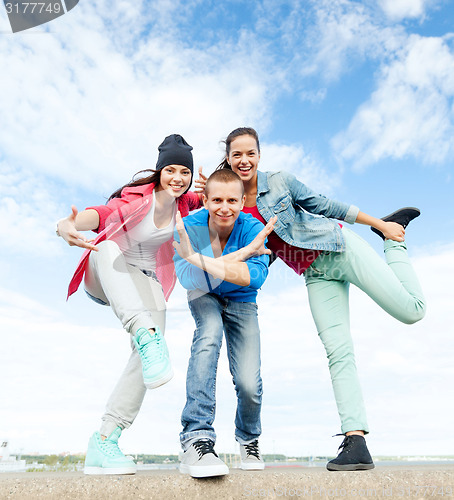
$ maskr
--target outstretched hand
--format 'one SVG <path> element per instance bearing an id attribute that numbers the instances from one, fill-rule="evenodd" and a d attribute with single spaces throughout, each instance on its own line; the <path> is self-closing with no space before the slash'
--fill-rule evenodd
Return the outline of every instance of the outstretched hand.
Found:
<path id="1" fill-rule="evenodd" d="M 186 231 L 182 217 L 180 211 L 178 211 L 176 217 L 176 229 L 180 238 L 180 242 L 174 241 L 173 245 L 180 257 L 186 260 L 195 253 L 193 249 L 188 235 Z"/>
<path id="2" fill-rule="evenodd" d="M 195 187 L 195 188 L 194 192 L 204 194 L 207 178 L 203 173 L 203 168 L 201 165 L 198 169 L 198 173 L 199 177 L 194 181 Z"/>
<path id="3" fill-rule="evenodd" d="M 268 255 L 273 252 L 265 247 L 265 240 L 273 230 L 276 222 L 277 222 L 277 216 L 273 216 L 268 222 L 265 226 L 257 235 L 251 243 L 245 247 L 248 253 L 247 259 L 253 256 L 264 255 Z"/>
<path id="4" fill-rule="evenodd" d="M 96 251 L 98 251 L 98 248 L 92 244 L 93 239 L 89 240 L 83 234 L 78 232 L 76 228 L 76 218 L 78 214 L 77 208 L 73 205 L 71 206 L 72 212 L 67 218 L 59 220 L 57 225 L 58 233 L 70 246 L 76 246 Z"/>

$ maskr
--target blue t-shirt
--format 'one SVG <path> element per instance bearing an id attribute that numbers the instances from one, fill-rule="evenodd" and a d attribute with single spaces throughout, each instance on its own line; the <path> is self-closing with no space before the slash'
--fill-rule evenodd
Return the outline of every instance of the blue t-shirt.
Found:
<path id="1" fill-rule="evenodd" d="M 264 255 L 251 257 L 245 262 L 248 266 L 250 277 L 250 284 L 246 286 L 237 285 L 214 277 L 206 272 L 183 259 L 175 252 L 174 260 L 177 276 L 183 287 L 190 291 L 188 295 L 190 300 L 205 293 L 213 293 L 237 302 L 256 302 L 257 291 L 263 284 L 268 274 L 269 255 Z M 205 208 L 194 214 L 187 216 L 183 220 L 194 251 L 203 255 L 214 258 L 209 232 L 208 223 L 209 213 Z M 264 227 L 262 223 L 250 215 L 241 212 L 235 223 L 222 255 L 232 253 L 248 245 Z M 175 229 L 175 240 L 179 242 L 179 236 Z"/>

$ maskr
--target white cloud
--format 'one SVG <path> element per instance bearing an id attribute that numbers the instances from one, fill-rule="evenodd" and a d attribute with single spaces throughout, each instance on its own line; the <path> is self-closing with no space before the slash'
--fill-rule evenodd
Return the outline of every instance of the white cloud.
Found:
<path id="1" fill-rule="evenodd" d="M 196 160 L 208 163 L 213 162 L 213 147 L 226 131 L 240 123 L 262 121 L 268 108 L 267 76 L 261 63 L 262 57 L 250 39 L 247 49 L 241 48 L 245 41 L 240 39 L 235 46 L 221 44 L 206 50 L 191 48 L 178 38 L 170 39 L 151 34 L 146 38 L 125 41 L 126 48 L 119 51 L 114 33 L 102 28 L 102 21 L 107 22 L 97 12 L 87 9 L 77 16 L 73 16 L 71 30 L 63 23 L 52 24 L 54 32 L 33 37 L 1 37 L 0 46 L 9 75 L 0 81 L 0 113 L 3 123 L 0 147 L 5 158 L 26 171 L 40 172 L 89 189 L 95 184 L 98 189 L 108 189 L 129 179 L 134 172 L 153 165 L 157 146 L 166 134 L 177 131 L 186 136 L 195 147 Z M 123 2 L 116 8 L 105 5 L 111 17 L 121 16 L 124 6 Z M 238 59 L 250 68 L 238 80 L 236 67 Z M 161 2 L 164 9 L 169 4 Z"/>
<path id="2" fill-rule="evenodd" d="M 332 172 L 328 173 L 320 164 L 321 163 L 305 152 L 303 147 L 297 144 L 292 145 L 284 144 L 270 144 L 266 143 L 261 146 L 261 159 L 260 168 L 263 170 L 277 171 L 284 170 L 292 173 L 309 187 L 313 189 L 328 195 L 333 193 L 335 187 L 339 185 L 341 178 Z"/>
<path id="3" fill-rule="evenodd" d="M 356 168 L 361 168 L 387 158 L 401 159 L 412 156 L 428 163 L 442 163 L 454 150 L 454 118 L 453 106 L 454 88 L 454 53 L 448 39 L 436 38 L 426 38 L 414 35 L 409 37 L 407 45 L 389 65 L 383 67 L 376 91 L 372 95 L 370 99 L 359 108 L 346 131 L 339 134 L 333 139 L 333 146 L 343 160 L 352 161 Z"/>
<path id="4" fill-rule="evenodd" d="M 61 187 L 57 188 L 53 182 L 47 181 L 38 175 L 27 175 L 22 171 L 16 171 L 5 163 L 0 163 L 0 218 L 2 222 L 3 233 L 5 236 L 2 240 L 2 251 L 21 256 L 27 255 L 31 260 L 34 255 L 39 254 L 43 255 L 50 254 L 57 255 L 61 253 L 61 246 L 55 236 L 56 221 L 69 210 L 69 204 L 58 203 L 56 194 L 61 195 L 69 190 Z"/>
<path id="5" fill-rule="evenodd" d="M 401 46 L 403 39 L 403 30 L 399 26 L 391 28 L 380 23 L 380 20 L 375 18 L 373 9 L 362 3 L 345 0 L 324 0 L 314 2 L 315 23 L 307 28 L 307 39 L 302 48 L 304 57 L 296 59 L 301 66 L 300 71 L 303 76 L 315 76 L 330 83 L 339 79 L 342 74 L 349 72 L 367 59 L 380 59 L 396 50 Z"/>
<path id="6" fill-rule="evenodd" d="M 387 16 L 394 21 L 400 21 L 406 18 L 419 18 L 423 16 L 428 5 L 436 3 L 434 1 L 426 0 L 380 0 L 380 5 Z"/>
<path id="7" fill-rule="evenodd" d="M 39 301 L 30 298 L 23 294 L 17 293 L 2 287 L 0 290 L 0 313 L 3 318 L 23 318 L 24 316 L 35 315 L 39 318 L 40 321 L 48 321 L 54 319 L 56 315 L 54 310 L 52 310 L 42 305 Z"/>

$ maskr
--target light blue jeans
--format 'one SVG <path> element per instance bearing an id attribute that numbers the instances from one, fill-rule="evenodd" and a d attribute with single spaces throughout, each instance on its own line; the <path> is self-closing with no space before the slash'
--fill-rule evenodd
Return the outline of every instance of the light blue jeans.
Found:
<path id="1" fill-rule="evenodd" d="M 334 393 L 341 422 L 342 433 L 355 430 L 369 431 L 363 399 L 356 368 L 349 319 L 349 283 L 354 284 L 368 295 L 384 310 L 403 323 L 412 324 L 423 318 L 425 313 L 425 303 L 422 291 L 415 273 L 409 261 L 405 243 L 388 240 L 384 242 L 385 261 L 379 257 L 369 244 L 353 232 L 344 227 L 342 231 L 346 242 L 346 251 L 341 253 L 328 252 L 321 254 L 307 270 L 305 275 L 311 311 L 320 337 L 326 350 Z"/>
<path id="2" fill-rule="evenodd" d="M 189 302 L 189 306 L 196 324 L 187 374 L 186 390 L 187 398 L 182 414 L 183 430 L 180 434 L 180 440 L 184 451 L 195 439 L 208 438 L 216 442 L 216 435 L 213 426 L 216 405 L 215 392 L 217 369 L 223 334 L 225 334 L 229 365 L 237 396 L 237 406 L 235 422 L 235 439 L 242 444 L 246 444 L 258 438 L 261 433 L 261 422 L 260 418 L 262 395 L 262 382 L 260 372 L 260 337 L 256 303 L 246 302 L 237 302 L 222 298 L 215 294 L 206 294 Z"/>

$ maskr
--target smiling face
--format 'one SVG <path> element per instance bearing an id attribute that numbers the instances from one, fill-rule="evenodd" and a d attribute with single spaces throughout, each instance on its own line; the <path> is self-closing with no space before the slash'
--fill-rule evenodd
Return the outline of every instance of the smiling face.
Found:
<path id="1" fill-rule="evenodd" d="M 209 226 L 212 231 L 216 231 L 220 237 L 225 237 L 229 235 L 233 229 L 234 224 L 240 213 L 244 205 L 245 196 L 243 194 L 243 189 L 239 181 L 223 182 L 214 180 L 210 182 L 209 189 L 203 197 L 204 207 L 209 211 Z"/>
<path id="2" fill-rule="evenodd" d="M 158 190 L 159 191 L 165 190 L 170 195 L 176 198 L 182 195 L 190 186 L 192 178 L 191 170 L 185 166 L 177 165 L 168 165 L 161 170 L 160 183 Z"/>
<path id="3" fill-rule="evenodd" d="M 258 164 L 260 159 L 260 154 L 256 139 L 250 135 L 241 135 L 232 140 L 227 158 L 227 160 L 234 172 L 237 173 L 243 182 L 247 183 L 256 181 Z"/>

